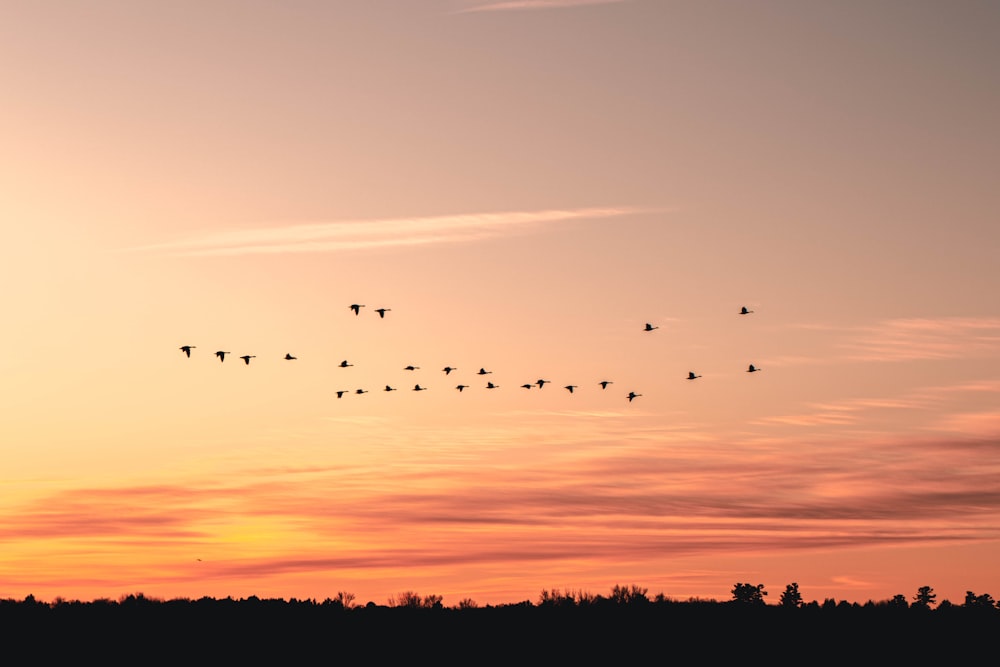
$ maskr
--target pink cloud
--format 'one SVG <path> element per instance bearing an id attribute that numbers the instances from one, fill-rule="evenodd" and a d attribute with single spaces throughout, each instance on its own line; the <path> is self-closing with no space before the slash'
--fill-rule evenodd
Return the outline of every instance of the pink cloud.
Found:
<path id="1" fill-rule="evenodd" d="M 925 439 L 918 441 L 703 443 L 686 445 L 645 442 L 629 445 L 596 442 L 582 447 L 577 456 L 502 467 L 430 467 L 415 475 L 409 468 L 289 468 L 260 469 L 225 486 L 203 480 L 119 488 L 81 488 L 48 495 L 0 513 L 0 537 L 9 556 L 0 573 L 34 581 L 62 575 L 59 553 L 74 552 L 74 577 L 84 580 L 131 578 L 148 581 L 258 580 L 289 575 L 325 576 L 344 571 L 378 573 L 383 576 L 471 567 L 537 572 L 578 567 L 616 569 L 624 563 L 651 563 L 670 557 L 978 541 L 1000 538 L 1000 441 Z M 249 544 L 237 535 L 249 531 Z"/>
<path id="2" fill-rule="evenodd" d="M 860 329 L 856 337 L 843 345 L 851 359 L 869 361 L 902 361 L 942 359 L 1000 354 L 1000 318 L 984 317 L 980 318 L 921 318 L 888 320 L 873 326 Z"/>
<path id="3" fill-rule="evenodd" d="M 606 4 L 619 4 L 628 0 L 508 0 L 501 2 L 493 2 L 472 7 L 461 10 L 457 13 L 534 10 L 555 9 L 563 9 L 586 6 Z"/>

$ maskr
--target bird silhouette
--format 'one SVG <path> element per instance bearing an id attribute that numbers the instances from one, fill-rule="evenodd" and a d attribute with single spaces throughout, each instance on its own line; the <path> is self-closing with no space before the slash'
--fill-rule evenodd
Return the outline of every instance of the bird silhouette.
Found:
<path id="1" fill-rule="evenodd" d="M 447 376 L 450 372 L 457 369 L 453 367 L 447 366 L 441 370 L 443 370 Z"/>
<path id="2" fill-rule="evenodd" d="M 427 389 L 426 387 L 422 387 L 418 384 L 416 384 L 413 389 L 415 391 L 422 391 Z"/>
<path id="3" fill-rule="evenodd" d="M 602 389 L 606 389 L 608 385 L 613 383 L 613 381 L 608 381 L 604 380 L 606 381 L 600 381 L 599 383 L 602 387 Z"/>
<path id="4" fill-rule="evenodd" d="M 750 364 L 746 372 L 756 372 L 761 370 L 754 365 Z"/>
<path id="5" fill-rule="evenodd" d="M 755 312 L 752 310 L 748 310 L 744 305 L 741 309 L 740 314 L 745 315 L 745 314 L 749 314 Z"/>
<path id="6" fill-rule="evenodd" d="M 368 391 L 363 389 L 359 389 L 361 388 L 355 390 L 355 393 L 358 394 L 368 393 Z"/>
<path id="7" fill-rule="evenodd" d="M 384 318 L 386 312 L 388 312 L 392 309 L 382 308 L 381 308 L 374 310 L 379 314 L 380 318 Z"/>
<path id="8" fill-rule="evenodd" d="M 633 399 L 642 395 L 634 392 L 629 392 L 628 396 L 627 397 L 630 403 Z"/>
<path id="9" fill-rule="evenodd" d="M 244 355 L 240 357 L 240 358 L 244 360 L 245 364 L 248 365 L 250 364 L 250 359 L 255 358 L 256 355 Z"/>
<path id="10" fill-rule="evenodd" d="M 350 309 L 354 311 L 355 315 L 359 315 L 360 308 L 365 307 L 363 304 L 353 304 L 349 306 L 349 310 Z"/>
<path id="11" fill-rule="evenodd" d="M 191 354 L 191 350 L 195 348 L 197 346 L 185 345 L 179 348 L 181 351 L 185 353 L 188 358 L 190 358 Z"/>
<path id="12" fill-rule="evenodd" d="M 487 371 L 483 368 L 479 368 L 481 369 L 476 374 L 483 375 L 492 373 L 492 371 Z"/>
<path id="13" fill-rule="evenodd" d="M 499 386 L 492 383 L 493 382 L 488 382 L 486 386 L 487 389 L 492 389 L 499 388 Z"/>
<path id="14" fill-rule="evenodd" d="M 284 357 L 285 360 L 295 360 L 298 358 L 294 356 L 293 357 L 290 353 L 286 353 L 286 354 Z"/>
<path id="15" fill-rule="evenodd" d="M 336 392 L 337 396 L 338 399 L 342 397 L 346 392 L 347 394 L 347 390 L 340 390 Z"/>
<path id="16" fill-rule="evenodd" d="M 404 368 L 404 370 L 412 371 L 421 368 L 416 366 L 410 365 L 409 365 Z"/>
<path id="17" fill-rule="evenodd" d="M 460 384 L 456 386 L 456 389 L 460 392 L 461 392 L 466 388 L 468 388 L 468 385 Z"/>
<path id="18" fill-rule="evenodd" d="M 650 323 L 646 323 L 644 329 L 644 331 L 652 331 L 659 328 L 658 326 L 654 326 Z"/>
<path id="19" fill-rule="evenodd" d="M 353 364 L 349 364 L 347 360 L 343 360 L 339 365 L 339 367 L 344 368 L 353 366 Z"/>
<path id="20" fill-rule="evenodd" d="M 384 391 L 388 392 L 390 391 L 394 391 L 397 389 L 390 386 L 391 385 L 386 385 Z"/>
<path id="21" fill-rule="evenodd" d="M 528 384 L 524 384 L 520 386 L 523 388 L 528 389 L 530 390 L 534 385 L 529 383 Z"/>
<path id="22" fill-rule="evenodd" d="M 540 379 L 536 381 L 536 383 L 540 389 L 543 388 L 544 384 L 551 382 L 551 381 L 546 380 L 542 379 Z"/>
<path id="23" fill-rule="evenodd" d="M 570 393 L 573 393 L 574 389 L 578 386 L 574 385 L 568 385 L 563 388 L 567 389 Z"/>
<path id="24" fill-rule="evenodd" d="M 697 375 L 693 372 L 689 372 L 687 379 L 691 380 L 702 377 L 700 376 L 702 375 Z"/>
<path id="25" fill-rule="evenodd" d="M 227 354 L 231 354 L 230 352 L 224 351 L 217 351 L 214 353 L 220 360 L 220 362 L 224 362 L 225 355 Z"/>

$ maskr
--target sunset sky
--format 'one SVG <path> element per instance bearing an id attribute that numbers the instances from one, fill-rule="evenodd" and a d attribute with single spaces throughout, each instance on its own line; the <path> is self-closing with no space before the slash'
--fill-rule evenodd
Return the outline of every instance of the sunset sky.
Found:
<path id="1" fill-rule="evenodd" d="M 342 590 L 381 604 L 404 590 L 493 604 L 531 599 L 552 588 L 607 594 L 616 583 L 673 596 L 729 599 L 735 582 L 764 583 L 772 604 L 791 581 L 808 600 L 883 600 L 927 585 L 956 604 L 970 591 L 1000 595 L 1000 4 L 991 1 L 321 0 L 0 0 L 0 308 L 0 598 L 237 597 L 327 598 Z"/>

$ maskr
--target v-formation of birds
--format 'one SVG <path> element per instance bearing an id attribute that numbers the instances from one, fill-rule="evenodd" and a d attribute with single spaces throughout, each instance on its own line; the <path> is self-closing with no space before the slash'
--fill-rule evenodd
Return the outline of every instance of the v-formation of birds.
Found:
<path id="1" fill-rule="evenodd" d="M 551 380 L 539 379 L 534 382 L 522 384 L 520 388 L 529 389 L 536 388 L 541 389 Z M 359 388 L 353 391 L 347 390 L 339 390 L 335 392 L 338 399 L 350 393 L 359 394 L 370 393 L 365 389 Z M 196 345 L 182 345 L 179 349 L 189 358 Z M 360 310 L 366 306 L 362 304 L 352 304 L 348 307 L 356 316 L 360 315 Z M 228 351 L 218 350 L 213 354 L 223 363 L 226 356 L 232 353 Z M 239 357 L 248 367 L 256 355 L 247 354 Z M 391 309 L 380 308 L 374 310 L 382 320 Z M 631 402 L 642 395 L 631 390 L 625 397 Z M 660 328 L 650 323 L 646 323 L 642 331 L 650 332 Z M 602 380 L 597 383 L 604 391 L 614 381 Z M 447 375 L 459 369 L 446 365 L 442 370 Z M 693 380 L 703 377 L 692 371 L 687 376 L 687 380 Z M 750 363 L 746 371 L 752 373 L 762 369 Z M 493 373 L 482 367 L 475 374 L 482 376 Z M 429 389 L 417 383 L 413 387 L 412 391 L 423 391 Z M 572 385 L 562 387 L 572 394 L 577 389 L 578 385 Z M 746 315 L 755 312 L 744 307 L 739 311 L 739 315 Z M 352 367 L 348 360 L 344 360 L 337 365 L 342 368 Z M 456 388 L 460 393 L 471 386 L 459 383 Z M 402 369 L 409 371 L 419 370 L 420 366 L 408 365 Z M 496 389 L 500 387 L 490 381 L 485 385 L 486 389 Z M 283 358 L 290 361 L 298 359 L 290 353 L 286 353 Z M 399 390 L 387 384 L 383 390 L 387 392 Z"/>

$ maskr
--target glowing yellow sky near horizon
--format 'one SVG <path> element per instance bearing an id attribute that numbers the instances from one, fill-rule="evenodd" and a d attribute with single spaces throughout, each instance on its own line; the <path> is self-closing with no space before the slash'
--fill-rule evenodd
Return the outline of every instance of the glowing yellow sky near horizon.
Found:
<path id="1" fill-rule="evenodd" d="M 0 206 L 4 325 L 0 342 L 0 597 L 235 596 L 328 597 L 342 589 L 378 603 L 405 589 L 488 603 L 536 598 L 542 588 L 606 590 L 631 582 L 674 597 L 727 597 L 735 581 L 760 581 L 775 598 L 793 580 L 807 599 L 882 599 L 927 585 L 955 603 L 969 590 L 1000 596 L 1000 408 L 1000 288 L 998 207 L 1000 12 L 988 3 L 762 3 L 389 1 L 283 5 L 249 2 L 147 4 L 105 1 L 0 5 Z"/>

